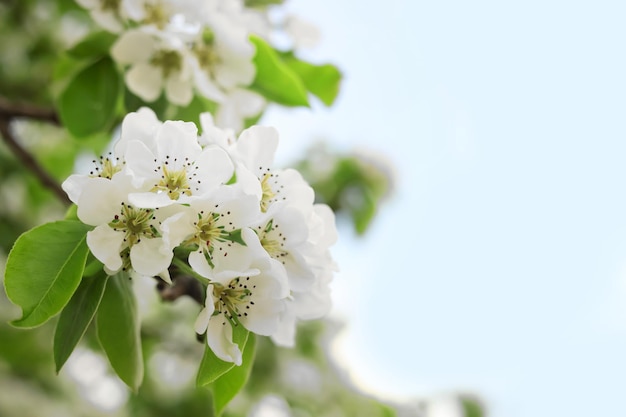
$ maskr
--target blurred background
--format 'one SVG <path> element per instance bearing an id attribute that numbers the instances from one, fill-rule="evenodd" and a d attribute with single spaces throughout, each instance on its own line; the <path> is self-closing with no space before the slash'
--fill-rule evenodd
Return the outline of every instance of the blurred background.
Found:
<path id="1" fill-rule="evenodd" d="M 303 51 L 303 56 L 317 62 L 333 62 L 345 75 L 338 101 L 329 109 L 315 102 L 312 109 L 270 108 L 260 123 L 276 126 L 280 132 L 279 165 L 298 165 L 316 188 L 319 197 L 337 209 L 340 240 L 333 252 L 341 270 L 333 286 L 334 307 L 328 321 L 307 323 L 300 329 L 297 349 L 276 349 L 269 341 L 261 345 L 250 385 L 227 410 L 227 415 L 279 416 L 379 416 L 480 417 L 626 415 L 622 389 L 626 381 L 626 239 L 625 158 L 626 62 L 622 53 L 626 30 L 622 22 L 626 7 L 619 1 L 426 2 L 402 0 L 380 2 L 288 0 L 284 8 L 317 26 L 322 37 L 316 47 Z M 149 283 L 137 283 L 137 291 L 145 291 L 144 334 L 148 376 L 139 396 L 131 398 L 93 348 L 94 340 L 90 333 L 58 378 L 54 374 L 50 346 L 52 326 L 29 332 L 14 330 L 5 323 L 19 313 L 3 297 L 0 315 L 0 416 L 34 415 L 44 406 L 48 415 L 207 415 L 207 394 L 192 389 L 199 348 L 183 323 L 191 322 L 198 309 L 189 299 L 163 306 Z M 33 20 L 25 1 L 23 20 L 8 12 L 17 2 L 0 2 L 0 96 L 41 102 L 37 94 L 54 55 L 54 40 L 64 19 L 55 28 L 45 14 Z M 2 148 L 0 167 L 0 236 L 4 255 L 17 235 L 30 226 L 62 216 L 63 208 Z M 79 146 L 62 140 L 64 134 L 45 126 L 19 125 L 17 130 L 43 162 L 59 179 L 68 174 Z"/>

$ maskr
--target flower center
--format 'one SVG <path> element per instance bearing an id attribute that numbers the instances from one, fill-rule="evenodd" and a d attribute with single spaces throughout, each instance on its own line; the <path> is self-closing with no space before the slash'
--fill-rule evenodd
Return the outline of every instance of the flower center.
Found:
<path id="1" fill-rule="evenodd" d="M 118 166 L 119 158 L 113 159 L 110 155 L 106 157 L 100 156 L 99 161 L 93 160 L 92 162 L 96 165 L 94 170 L 90 171 L 90 176 L 111 179 L 115 173 L 121 171 L 121 166 Z"/>
<path id="2" fill-rule="evenodd" d="M 218 313 L 223 313 L 228 319 L 233 320 L 234 317 L 240 318 L 243 316 L 248 316 L 248 311 L 254 303 L 251 299 L 255 285 L 250 285 L 250 277 L 237 277 L 229 282 L 228 286 L 224 286 L 218 283 L 214 283 L 213 294 L 216 300 L 215 309 Z"/>
<path id="3" fill-rule="evenodd" d="M 182 58 L 178 52 L 169 50 L 160 50 L 154 54 L 150 60 L 150 64 L 156 67 L 160 67 L 164 78 L 167 78 L 173 73 L 181 70 L 182 64 Z"/>
<path id="4" fill-rule="evenodd" d="M 203 43 L 198 43 L 194 45 L 193 50 L 201 67 L 212 75 L 214 75 L 215 66 L 221 62 L 220 57 L 215 47 L 214 33 L 209 30 L 205 30 L 202 35 L 202 39 Z"/>
<path id="5" fill-rule="evenodd" d="M 145 4 L 144 7 L 146 14 L 144 21 L 145 24 L 153 24 L 160 29 L 164 29 L 169 20 L 169 16 L 162 4 L 159 3 L 155 4 Z"/>
<path id="6" fill-rule="evenodd" d="M 280 258 L 288 255 L 288 252 L 284 250 L 284 243 L 286 240 L 282 233 L 277 231 L 278 225 L 274 225 L 272 219 L 266 224 L 265 228 L 258 227 L 259 231 L 257 232 L 262 246 L 272 258 L 280 260 Z"/>
<path id="7" fill-rule="evenodd" d="M 262 192 L 261 203 L 261 208 L 262 212 L 266 212 L 273 199 L 276 195 L 270 186 L 269 181 L 273 174 L 265 173 L 261 181 Z"/>
<path id="8" fill-rule="evenodd" d="M 210 213 L 205 216 L 202 210 L 198 215 L 198 222 L 195 223 L 196 233 L 190 238 L 183 243 L 183 245 L 197 245 L 206 254 L 211 254 L 215 243 L 218 240 L 223 241 L 228 235 L 228 233 L 224 231 L 224 225 L 217 224 L 220 217 L 221 217 L 219 213 Z"/>
<path id="9" fill-rule="evenodd" d="M 153 192 L 166 192 L 171 200 L 178 200 L 182 193 L 183 194 L 191 197 L 192 193 L 187 174 L 186 168 L 184 167 L 179 170 L 170 170 L 165 163 L 162 167 L 162 175 L 161 180 L 150 190 Z"/>
<path id="10" fill-rule="evenodd" d="M 114 230 L 124 232 L 125 234 L 124 242 L 126 247 L 131 247 L 140 241 L 142 237 L 153 238 L 160 236 L 156 228 L 152 225 L 155 209 L 138 209 L 124 203 L 122 203 L 122 207 L 119 215 L 115 215 L 114 219 L 108 225 Z"/>
<path id="11" fill-rule="evenodd" d="M 103 11 L 107 11 L 110 10 L 114 12 L 117 12 L 119 8 L 120 0 L 100 0 L 100 6 Z"/>

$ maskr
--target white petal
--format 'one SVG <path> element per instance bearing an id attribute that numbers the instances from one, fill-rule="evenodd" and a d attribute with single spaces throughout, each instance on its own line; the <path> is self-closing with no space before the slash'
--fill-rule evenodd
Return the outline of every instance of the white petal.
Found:
<path id="1" fill-rule="evenodd" d="M 176 121 L 167 121 L 162 125 L 157 134 L 158 153 L 159 161 L 162 163 L 167 160 L 170 168 L 177 169 L 183 166 L 186 158 L 192 162 L 203 151 L 197 140 L 197 128 L 194 123 L 190 122 Z M 176 163 L 172 160 L 177 159 Z"/>
<path id="2" fill-rule="evenodd" d="M 165 247 L 163 240 L 160 238 L 144 238 L 131 247 L 130 254 L 131 263 L 134 270 L 143 275 L 150 276 L 156 276 L 168 268 L 170 265 L 173 255 L 170 249 Z"/>
<path id="3" fill-rule="evenodd" d="M 115 144 L 115 152 L 117 156 L 122 156 L 125 154 L 127 145 L 131 140 L 137 140 L 143 143 L 154 154 L 156 154 L 156 144 L 155 139 L 157 130 L 162 124 L 158 119 L 153 110 L 147 107 L 141 107 L 138 111 L 127 114 L 122 122 L 121 133 L 119 141 Z"/>
<path id="4" fill-rule="evenodd" d="M 278 133 L 276 129 L 272 127 L 258 126 L 254 126 L 243 131 L 239 137 L 236 147 L 238 156 L 246 167 L 254 172 L 260 167 L 267 169 L 273 166 L 274 157 L 278 144 Z"/>
<path id="5" fill-rule="evenodd" d="M 188 259 L 188 262 L 192 269 L 197 273 L 202 276 L 206 278 L 213 279 L 213 271 L 205 257 L 204 253 L 201 251 L 190 252 Z"/>
<path id="6" fill-rule="evenodd" d="M 202 130 L 202 135 L 199 141 L 201 145 L 216 145 L 226 149 L 237 139 L 233 136 L 232 131 L 220 129 L 215 125 L 213 117 L 211 113 L 205 112 L 200 114 L 200 123 Z"/>
<path id="7" fill-rule="evenodd" d="M 200 93 L 207 98 L 214 101 L 221 102 L 226 99 L 224 94 L 217 85 L 201 67 L 197 63 L 192 65 L 192 68 L 194 77 L 195 85 Z"/>
<path id="8" fill-rule="evenodd" d="M 239 366 L 242 362 L 242 354 L 237 344 L 232 341 L 232 326 L 230 322 L 224 318 L 224 314 L 220 314 L 216 316 L 213 316 L 209 322 L 207 330 L 207 343 L 217 357 L 227 362 L 232 362 Z"/>
<path id="9" fill-rule="evenodd" d="M 320 226 L 312 230 L 314 234 L 309 237 L 317 246 L 321 246 L 327 248 L 337 242 L 338 236 L 336 225 L 334 212 L 330 208 L 330 207 L 324 204 L 314 204 L 314 215 L 320 220 Z"/>
<path id="10" fill-rule="evenodd" d="M 285 347 L 295 347 L 296 321 L 296 317 L 291 313 L 285 312 L 281 317 L 277 329 L 271 336 L 271 338 L 277 345 Z"/>
<path id="11" fill-rule="evenodd" d="M 110 11 L 104 11 L 95 9 L 91 11 L 91 15 L 94 20 L 102 27 L 108 31 L 114 33 L 118 33 L 123 30 L 123 26 L 115 15 Z"/>
<path id="12" fill-rule="evenodd" d="M 199 180 L 203 181 L 200 184 L 202 193 L 213 191 L 216 187 L 229 181 L 234 172 L 234 167 L 232 162 L 228 155 L 222 148 L 216 147 L 206 147 L 196 159 L 196 166 L 199 168 L 195 171 Z"/>
<path id="13" fill-rule="evenodd" d="M 222 57 L 224 60 L 222 64 L 218 65 L 215 71 L 215 78 L 218 84 L 228 90 L 240 86 L 247 86 L 251 84 L 255 77 L 256 73 L 256 68 L 251 58 L 238 56 L 227 55 Z"/>
<path id="14" fill-rule="evenodd" d="M 229 100 L 235 104 L 240 114 L 245 117 L 250 117 L 258 115 L 263 109 L 266 102 L 263 96 L 248 90 L 242 89 L 235 89 L 230 93 Z"/>
<path id="15" fill-rule="evenodd" d="M 130 203 L 135 206 L 141 208 L 161 208 L 165 207 L 170 206 L 181 201 L 179 200 L 172 200 L 166 192 L 144 192 L 142 193 L 131 193 L 128 198 Z"/>
<path id="16" fill-rule="evenodd" d="M 177 75 L 168 77 L 165 87 L 166 95 L 169 100 L 176 105 L 185 106 L 189 104 L 193 97 L 193 85 L 190 79 L 181 77 L 180 75 Z"/>
<path id="17" fill-rule="evenodd" d="M 190 234 L 194 232 L 194 227 L 190 217 L 193 214 L 185 207 L 181 207 L 181 210 L 186 210 L 169 217 L 161 223 L 161 229 L 163 238 L 165 245 L 171 249 L 173 249 L 186 239 Z"/>
<path id="18" fill-rule="evenodd" d="M 197 334 L 202 334 L 206 332 L 209 324 L 209 321 L 214 311 L 214 304 L 212 295 L 213 291 L 213 285 L 207 285 L 206 295 L 205 306 L 200 313 L 195 321 L 194 328 Z"/>
<path id="19" fill-rule="evenodd" d="M 142 142 L 136 140 L 132 140 L 127 143 L 125 156 L 126 164 L 126 169 L 132 178 L 132 182 L 135 187 L 140 187 L 147 183 L 147 186 L 152 186 L 157 183 L 160 175 L 154 171 L 159 167 L 158 163 L 154 162 L 155 156 L 149 148 Z"/>
<path id="20" fill-rule="evenodd" d="M 126 72 L 125 79 L 127 86 L 131 91 L 142 99 L 148 102 L 155 101 L 160 95 L 163 84 L 162 70 L 146 63 L 138 63 L 133 66 Z"/>
<path id="21" fill-rule="evenodd" d="M 92 254 L 111 271 L 117 271 L 121 268 L 123 263 L 120 255 L 120 251 L 122 247 L 124 237 L 124 233 L 115 231 L 105 224 L 98 226 L 93 230 L 87 233 L 87 237 L 86 240 Z"/>
<path id="22" fill-rule="evenodd" d="M 75 204 L 78 204 L 78 200 L 86 186 L 89 182 L 90 177 L 83 175 L 73 174 L 68 177 L 62 184 L 62 188 L 66 193 L 71 201 Z"/>
<path id="23" fill-rule="evenodd" d="M 160 278 L 167 283 L 171 285 L 172 283 L 172 281 L 168 270 L 167 269 L 156 275 Z"/>
<path id="24" fill-rule="evenodd" d="M 84 188 L 78 200 L 78 204 L 77 214 L 80 220 L 87 224 L 96 226 L 113 220 L 114 215 L 119 213 L 121 202 L 126 201 L 126 194 L 125 179 L 115 175 L 112 180 L 98 177 L 89 179 L 89 186 Z"/>
<path id="25" fill-rule="evenodd" d="M 116 61 L 122 64 L 130 64 L 144 62 L 148 61 L 152 55 L 155 49 L 156 43 L 155 39 L 151 35 L 139 30 L 129 30 L 119 37 L 111 49 L 111 55 L 114 59 Z"/>

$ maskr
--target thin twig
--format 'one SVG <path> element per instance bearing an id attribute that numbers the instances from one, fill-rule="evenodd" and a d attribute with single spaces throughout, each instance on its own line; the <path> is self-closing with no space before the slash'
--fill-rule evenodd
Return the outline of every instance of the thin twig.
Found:
<path id="1" fill-rule="evenodd" d="M 0 97 L 0 118 L 6 119 L 23 118 L 34 119 L 51 123 L 57 125 L 61 124 L 59 118 L 56 112 L 52 109 L 40 107 L 31 104 L 23 103 L 14 103 L 9 101 L 4 98 Z"/>
<path id="2" fill-rule="evenodd" d="M 55 179 L 42 167 L 28 151 L 19 144 L 11 129 L 9 118 L 0 117 L 0 133 L 11 150 L 16 156 L 39 180 L 44 186 L 54 193 L 57 198 L 62 202 L 69 205 L 71 202 L 66 194 Z"/>

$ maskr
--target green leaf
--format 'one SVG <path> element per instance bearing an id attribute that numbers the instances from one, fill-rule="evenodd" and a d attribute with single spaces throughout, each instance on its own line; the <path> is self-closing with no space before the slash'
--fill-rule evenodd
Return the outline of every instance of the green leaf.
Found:
<path id="1" fill-rule="evenodd" d="M 213 395 L 213 402 L 216 415 L 220 415 L 226 406 L 237 394 L 245 385 L 249 378 L 254 360 L 256 339 L 254 334 L 250 334 L 242 357 L 242 365 L 235 367 L 215 381 L 212 387 Z"/>
<path id="2" fill-rule="evenodd" d="M 22 308 L 23 312 L 22 318 L 11 323 L 15 326 L 27 328 L 39 326 L 58 313 L 68 302 L 79 285 L 89 251 L 86 242 L 86 234 L 90 227 L 78 221 L 64 220 L 42 225 L 24 233 L 17 240 L 8 256 L 5 275 L 5 290 L 10 300 Z"/>
<path id="3" fill-rule="evenodd" d="M 109 360 L 111 365 L 121 380 L 136 392 L 143 379 L 143 364 L 140 334 L 140 324 L 137 312 L 136 301 L 132 289 L 131 281 L 127 274 L 119 273 L 109 279 L 96 316 L 96 327 L 98 339 Z"/>
<path id="4" fill-rule="evenodd" d="M 256 48 L 256 54 L 254 58 L 254 62 L 256 67 L 256 76 L 251 88 L 253 90 L 264 96 L 269 100 L 288 106 L 309 106 L 308 102 L 307 91 L 300 77 L 285 64 L 274 49 L 259 37 L 252 35 L 250 39 Z"/>
<path id="5" fill-rule="evenodd" d="M 307 90 L 317 97 L 327 106 L 332 105 L 338 95 L 342 76 L 338 68 L 331 64 L 315 65 L 301 60 L 295 57 L 292 53 L 283 54 L 283 62 L 295 73 L 301 78 Z"/>
<path id="6" fill-rule="evenodd" d="M 196 384 L 199 387 L 210 384 L 235 367 L 235 364 L 231 362 L 226 362 L 218 358 L 213 352 L 207 344 L 197 375 Z M 242 325 L 233 326 L 233 340 L 239 347 L 243 355 L 249 338 L 249 332 Z"/>
<path id="7" fill-rule="evenodd" d="M 108 55 L 111 47 L 117 38 L 117 36 L 111 33 L 103 31 L 90 33 L 67 51 L 70 56 L 77 58 L 85 58 Z"/>
<path id="8" fill-rule="evenodd" d="M 70 133 L 78 138 L 84 138 L 92 134 L 108 128 L 115 118 L 115 111 L 121 85 L 121 78 L 111 58 L 103 58 L 81 70 L 68 84 L 65 89 L 60 95 L 57 105 L 61 120 Z"/>
<path id="9" fill-rule="evenodd" d="M 471 396 L 465 395 L 461 395 L 460 399 L 464 412 L 465 417 L 483 417 L 485 414 L 484 410 L 484 406 L 482 405 L 480 400 Z"/>
<path id="10" fill-rule="evenodd" d="M 61 313 L 59 320 L 57 324 L 54 339 L 54 358 L 56 366 L 56 372 L 58 373 L 82 337 L 94 317 L 103 296 L 108 278 L 108 276 L 103 272 L 94 276 L 84 278 L 75 293 Z"/>

